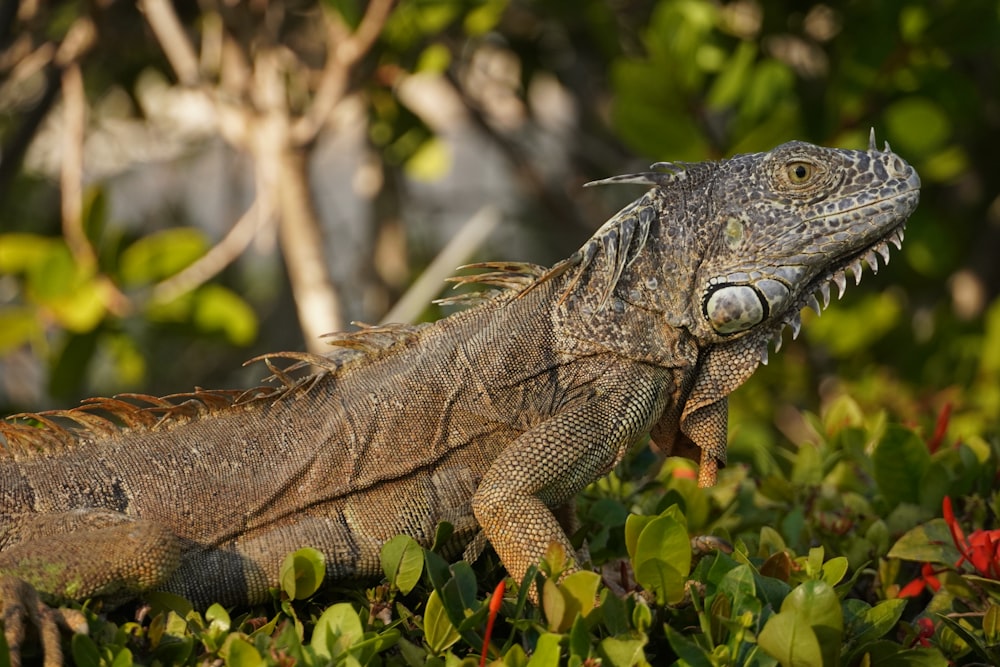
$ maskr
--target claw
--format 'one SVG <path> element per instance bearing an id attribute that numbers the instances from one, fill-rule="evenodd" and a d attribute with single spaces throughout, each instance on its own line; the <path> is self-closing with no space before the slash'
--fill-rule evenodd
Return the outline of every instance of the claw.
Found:
<path id="1" fill-rule="evenodd" d="M 20 579 L 10 576 L 0 576 L 0 612 L 5 624 L 4 632 L 10 655 L 10 665 L 20 666 L 21 662 L 20 651 L 26 635 L 26 621 L 30 621 L 37 629 L 44 657 L 43 664 L 48 667 L 64 664 L 60 636 L 60 627 L 75 632 L 88 633 L 86 618 L 79 611 L 66 609 L 53 609 L 43 603 L 34 587 Z"/>

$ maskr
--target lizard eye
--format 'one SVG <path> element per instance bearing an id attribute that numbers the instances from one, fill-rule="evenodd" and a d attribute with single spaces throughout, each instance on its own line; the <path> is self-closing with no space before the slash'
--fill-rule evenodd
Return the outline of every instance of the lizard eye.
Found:
<path id="1" fill-rule="evenodd" d="M 807 183 L 812 177 L 815 170 L 812 164 L 800 161 L 790 162 L 786 167 L 786 174 L 791 184 L 800 185 Z"/>

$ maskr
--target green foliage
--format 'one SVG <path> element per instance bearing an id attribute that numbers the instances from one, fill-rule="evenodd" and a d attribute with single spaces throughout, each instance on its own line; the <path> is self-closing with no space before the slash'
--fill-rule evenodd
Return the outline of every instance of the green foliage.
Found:
<path id="1" fill-rule="evenodd" d="M 293 600 L 299 600 L 307 598 L 316 593 L 323 579 L 325 572 L 325 556 L 314 548 L 307 547 L 296 551 L 286 557 L 281 566 L 280 575 L 281 591 Z"/>

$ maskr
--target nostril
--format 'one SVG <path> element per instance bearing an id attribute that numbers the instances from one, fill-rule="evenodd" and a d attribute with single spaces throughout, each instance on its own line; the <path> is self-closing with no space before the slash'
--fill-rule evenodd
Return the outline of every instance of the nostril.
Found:
<path id="1" fill-rule="evenodd" d="M 895 177 L 905 179 L 910 175 L 911 169 L 903 160 L 894 154 L 885 154 L 884 164 L 888 172 Z"/>

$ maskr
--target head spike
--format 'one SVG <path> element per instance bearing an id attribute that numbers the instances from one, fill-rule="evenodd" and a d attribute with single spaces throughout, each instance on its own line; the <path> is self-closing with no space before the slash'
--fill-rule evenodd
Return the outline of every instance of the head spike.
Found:
<path id="1" fill-rule="evenodd" d="M 869 153 L 873 153 L 877 151 L 875 130 L 874 127 L 871 127 L 870 131 L 868 151 Z"/>
<path id="2" fill-rule="evenodd" d="M 888 141 L 884 141 L 884 147 L 883 152 L 888 153 L 892 153 L 892 151 Z"/>

